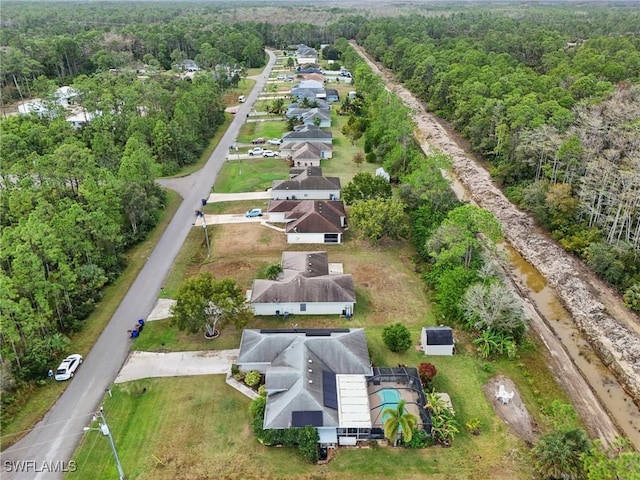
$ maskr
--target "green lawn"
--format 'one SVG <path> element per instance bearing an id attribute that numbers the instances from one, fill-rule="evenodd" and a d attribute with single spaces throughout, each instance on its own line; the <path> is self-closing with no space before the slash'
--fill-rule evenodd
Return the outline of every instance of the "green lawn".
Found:
<path id="1" fill-rule="evenodd" d="M 224 193 L 263 191 L 271 187 L 273 181 L 288 178 L 289 162 L 284 159 L 276 157 L 269 158 L 263 157 L 258 157 L 249 159 L 235 160 L 232 154 L 229 160 L 224 164 L 218 175 L 215 186 L 215 192 Z"/>
<path id="2" fill-rule="evenodd" d="M 248 399 L 224 383 L 224 376 L 199 376 L 141 380 L 113 386 L 112 397 L 105 396 L 104 408 L 125 473 L 129 479 L 219 478 L 232 479 L 271 478 L 294 479 L 336 479 L 345 477 L 387 479 L 421 479 L 425 477 L 439 479 L 535 479 L 522 459 L 528 450 L 509 434 L 506 427 L 496 416 L 480 389 L 487 377 L 474 357 L 460 356 L 439 360 L 437 386 L 447 386 L 462 425 L 469 418 L 479 418 L 482 422 L 482 435 L 473 436 L 463 431 L 456 437 L 453 447 L 446 449 L 434 447 L 418 450 L 384 447 L 365 449 L 340 449 L 336 457 L 327 465 L 315 466 L 305 464 L 294 449 L 262 447 L 253 437 L 249 428 Z M 79 470 L 65 475 L 67 479 L 79 478 L 108 479 L 117 476 L 109 442 L 96 431 L 88 431 L 74 457 Z"/>
<path id="3" fill-rule="evenodd" d="M 262 122 L 258 121 L 256 122 L 247 122 L 242 127 L 238 139 L 238 143 L 250 143 L 254 139 L 260 137 L 264 138 L 268 140 L 272 138 L 280 138 L 287 130 L 286 122 L 282 121 L 266 121 Z M 267 145 L 265 148 L 269 148 Z"/>

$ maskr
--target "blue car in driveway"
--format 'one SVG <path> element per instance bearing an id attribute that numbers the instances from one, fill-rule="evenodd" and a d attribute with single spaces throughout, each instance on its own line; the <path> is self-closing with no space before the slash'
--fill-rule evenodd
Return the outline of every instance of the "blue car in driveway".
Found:
<path id="1" fill-rule="evenodd" d="M 257 217 L 262 216 L 262 209 L 258 208 L 255 208 L 250 210 L 245 213 L 245 217 Z"/>

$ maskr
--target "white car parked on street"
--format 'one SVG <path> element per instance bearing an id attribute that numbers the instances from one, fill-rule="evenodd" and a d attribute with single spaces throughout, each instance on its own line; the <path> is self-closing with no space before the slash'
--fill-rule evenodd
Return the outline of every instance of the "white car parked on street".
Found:
<path id="1" fill-rule="evenodd" d="M 82 355 L 78 354 L 73 354 L 65 358 L 56 370 L 55 373 L 55 377 L 54 377 L 56 381 L 62 381 L 67 380 L 73 377 L 75 372 L 79 366 L 83 361 Z"/>
<path id="2" fill-rule="evenodd" d="M 265 157 L 277 157 L 278 155 L 278 153 L 271 150 L 263 150 L 262 154 L 264 158 Z"/>

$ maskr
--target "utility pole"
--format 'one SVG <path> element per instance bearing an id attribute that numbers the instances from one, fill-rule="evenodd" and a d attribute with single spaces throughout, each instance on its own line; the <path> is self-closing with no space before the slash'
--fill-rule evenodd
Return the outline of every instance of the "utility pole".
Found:
<path id="1" fill-rule="evenodd" d="M 104 413 L 104 408 L 101 406 L 97 415 L 99 415 L 99 419 L 94 415 L 94 420 L 100 420 L 99 428 L 95 428 L 87 427 L 84 428 L 85 431 L 92 430 L 96 430 L 100 431 L 103 435 L 108 437 L 111 445 L 113 455 L 115 460 L 119 475 L 119 480 L 125 480 L 125 474 L 117 453 L 114 441 L 107 423 Z"/>

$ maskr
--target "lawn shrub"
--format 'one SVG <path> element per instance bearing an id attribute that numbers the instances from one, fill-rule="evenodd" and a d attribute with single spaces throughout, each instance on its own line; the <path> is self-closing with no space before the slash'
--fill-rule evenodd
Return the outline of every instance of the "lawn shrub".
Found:
<path id="1" fill-rule="evenodd" d="M 411 345 L 411 335 L 407 327 L 400 323 L 395 323 L 384 328 L 382 335 L 385 344 L 392 352 L 403 352 L 409 349 Z"/>
<path id="2" fill-rule="evenodd" d="M 431 438 L 425 431 L 420 429 L 415 431 L 410 441 L 404 443 L 404 446 L 408 448 L 424 448 L 434 443 Z"/>
<path id="3" fill-rule="evenodd" d="M 244 379 L 244 383 L 248 386 L 252 388 L 256 387 L 260 382 L 261 378 L 261 376 L 260 372 L 253 370 L 246 373 Z"/>
<path id="4" fill-rule="evenodd" d="M 436 367 L 432 364 L 428 362 L 423 362 L 419 364 L 418 369 L 419 376 L 423 386 L 426 391 L 430 391 L 433 384 L 433 381 L 437 373 Z"/>

